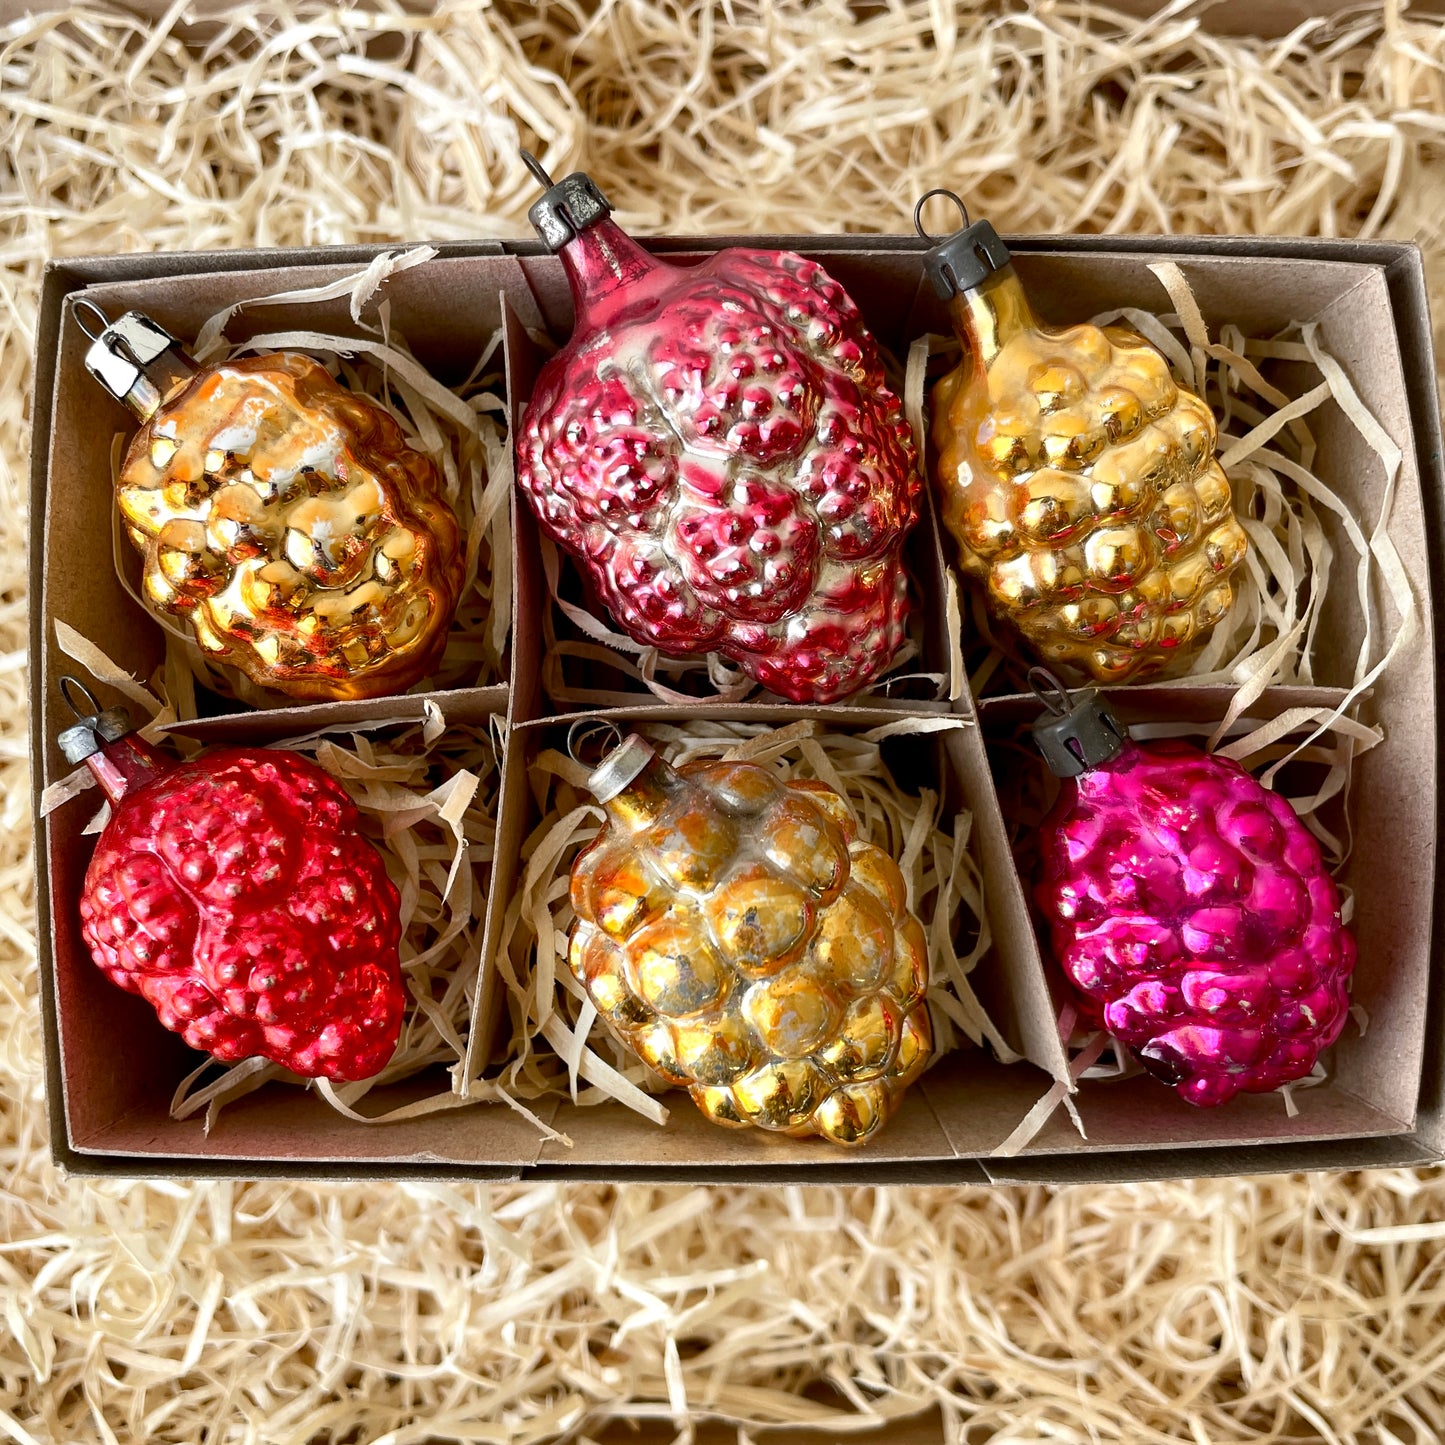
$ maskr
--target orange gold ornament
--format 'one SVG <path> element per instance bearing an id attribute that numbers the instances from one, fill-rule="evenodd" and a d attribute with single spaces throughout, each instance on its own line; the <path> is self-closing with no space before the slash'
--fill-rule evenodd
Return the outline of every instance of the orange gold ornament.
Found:
<path id="1" fill-rule="evenodd" d="M 1234 512 L 1230 485 L 1216 458 L 1217 427 L 1208 404 L 1174 382 L 1162 354 L 1135 330 L 1120 326 L 1047 327 L 1035 316 L 1003 243 L 986 220 L 970 224 L 962 202 L 947 191 L 927 193 L 914 214 L 919 233 L 922 203 L 935 194 L 948 195 L 963 210 L 965 227 L 927 253 L 925 266 L 963 344 L 963 360 L 934 388 L 932 426 L 936 494 L 964 572 L 984 585 L 990 610 L 1017 629 L 1041 656 L 1111 684 L 1146 677 L 1183 655 L 1227 615 L 1236 598 L 1235 572 L 1246 555 L 1247 537 Z"/>
<path id="2" fill-rule="evenodd" d="M 570 966 L 611 1029 L 664 1080 L 687 1089 L 708 1119 L 727 1127 L 755 1127 L 849 1145 L 863 1143 L 881 1128 L 930 1057 L 933 1037 L 924 998 L 929 968 L 924 930 L 906 906 L 903 876 L 885 852 L 856 838 L 857 822 L 846 801 L 817 781 L 784 782 L 770 769 L 743 762 L 693 762 L 675 770 L 634 734 L 607 756 L 588 781 L 608 816 L 598 836 L 572 866 L 571 895 L 577 918 L 570 940 Z"/>
<path id="3" fill-rule="evenodd" d="M 143 593 L 152 607 L 187 621 L 207 658 L 237 667 L 254 682 L 298 699 L 326 701 L 401 693 L 435 668 L 464 578 L 459 531 L 431 461 L 408 445 L 393 418 L 373 400 L 340 387 L 319 364 L 297 353 L 270 354 L 199 368 L 161 327 L 134 311 L 99 330 L 85 362 L 95 377 L 142 420 L 116 480 L 116 498 L 125 532 L 143 556 Z"/>

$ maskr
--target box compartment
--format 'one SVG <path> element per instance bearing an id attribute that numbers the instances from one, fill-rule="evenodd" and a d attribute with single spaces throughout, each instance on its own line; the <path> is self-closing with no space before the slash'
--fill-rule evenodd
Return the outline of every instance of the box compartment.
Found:
<path id="1" fill-rule="evenodd" d="M 969 725 L 940 735 L 941 766 L 972 805 L 996 948 L 972 977 L 1010 1039 L 1034 1062 L 1003 1067 L 979 1049 L 960 1050 L 929 1071 L 878 1143 L 856 1153 L 711 1129 L 680 1094 L 664 1131 L 618 1107 L 578 1109 L 563 1101 L 537 1111 L 575 1147 L 549 1142 L 504 1105 L 479 1105 L 377 1129 L 351 1123 L 300 1091 L 269 1087 L 226 1107 L 213 1133 L 168 1119 L 169 1094 L 195 1057 L 93 968 L 77 934 L 74 904 L 91 844 L 79 834 L 89 812 L 78 803 L 48 818 L 39 890 L 53 1148 L 66 1166 L 87 1173 L 343 1177 L 427 1176 L 902 1181 L 1174 1177 L 1202 1172 L 1421 1162 L 1442 1150 L 1442 987 L 1434 961 L 1438 754 L 1433 623 L 1442 482 L 1434 374 L 1419 254 L 1409 245 L 1244 238 L 1049 238 L 1011 241 L 1041 315 L 1067 320 L 1124 304 L 1170 308 L 1150 261 L 1181 263 L 1212 328 L 1232 319 L 1250 332 L 1310 319 L 1403 455 L 1389 532 L 1415 586 L 1422 622 L 1409 652 L 1374 687 L 1363 716 L 1385 726 L 1386 742 L 1360 759 L 1351 799 L 1356 843 L 1345 881 L 1354 888 L 1362 960 L 1357 976 L 1371 1028 L 1334 1049 L 1330 1084 L 1301 1093 L 1293 1120 L 1275 1097 L 1239 1099 L 1219 1111 L 1194 1111 L 1150 1079 L 1085 1085 L 1079 1099 L 1091 1137 L 1086 1145 L 1060 1112 L 1016 1159 L 992 1154 L 1041 1095 L 1066 1074 L 1047 977 L 984 754 L 985 736 L 1023 715 L 1018 698 L 886 699 L 816 711 L 830 727 L 857 727 L 947 708 Z M 379 247 L 313 252 L 106 258 L 51 267 L 43 301 L 39 372 L 32 502 L 33 660 L 32 736 L 36 792 L 66 772 L 52 744 L 62 717 L 52 619 L 61 616 L 142 675 L 160 656 L 154 628 L 110 575 L 109 438 L 126 424 L 85 375 L 64 298 L 82 288 L 106 305 L 140 305 L 183 335 L 228 296 L 320 282 L 376 255 Z M 440 259 L 387 282 L 394 321 L 442 378 L 463 375 L 480 327 L 504 326 L 512 408 L 529 396 L 541 352 L 528 331 L 565 336 L 571 313 L 556 261 L 531 242 L 440 247 Z M 530 802 L 525 763 L 534 738 L 566 718 L 541 690 L 543 586 L 536 530 L 525 506 L 514 506 L 514 620 L 510 687 L 442 693 L 442 706 L 506 714 L 496 866 L 482 974 L 495 985 L 496 899 L 510 896 Z M 914 334 L 945 328 L 922 274 L 920 243 L 908 237 L 749 237 L 746 246 L 786 246 L 815 256 L 854 293 L 884 344 L 901 354 Z M 1317 416 L 1321 458 L 1330 450 L 1331 484 L 1372 517 L 1384 492 L 1374 454 L 1360 455 L 1342 417 Z M 347 720 L 339 705 L 210 719 L 185 729 L 197 738 L 281 736 Z M 1361 636 L 1347 597 L 1328 616 L 1309 702 L 1338 697 Z M 1127 688 L 1130 704 L 1159 714 L 1218 709 L 1217 696 L 1186 683 Z M 709 717 L 794 718 L 810 713 L 782 703 L 697 704 Z M 491 1054 L 495 993 L 475 1021 L 470 1072 L 477 1077 Z M 113 1023 L 156 1036 L 156 1048 L 115 1050 Z M 612 718 L 661 718 L 669 708 L 640 695 Z M 725 243 L 684 238 L 656 242 L 657 251 L 684 256 Z M 1278 688 L 1250 712 L 1303 703 Z M 259 308 L 237 322 L 256 333 L 272 326 Z M 323 317 L 332 330 L 350 324 L 342 301 Z M 417 716 L 419 699 L 396 699 L 397 718 Z"/>

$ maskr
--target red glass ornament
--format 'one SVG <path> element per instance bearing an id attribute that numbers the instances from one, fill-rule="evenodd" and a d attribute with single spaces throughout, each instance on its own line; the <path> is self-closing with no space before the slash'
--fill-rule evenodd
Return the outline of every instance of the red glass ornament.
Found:
<path id="1" fill-rule="evenodd" d="M 163 1023 L 194 1047 L 228 1063 L 258 1054 L 300 1075 L 353 1081 L 377 1074 L 395 1051 L 407 999 L 399 964 L 399 896 L 377 851 L 360 831 L 360 815 L 339 783 L 297 753 L 242 747 L 216 749 L 186 763 L 173 760 L 131 732 L 122 709 L 88 715 L 60 739 L 69 759 L 86 763 L 113 807 L 84 880 L 80 909 L 83 935 L 98 966 L 113 982 L 149 1001 Z"/>
<path id="2" fill-rule="evenodd" d="M 1356 950 L 1318 844 L 1283 798 L 1265 789 L 1244 768 L 1181 741 L 1134 743 L 1088 690 L 1034 729 L 1053 768 L 1065 774 L 1059 798 L 1040 830 L 1043 876 L 1035 896 L 1050 923 L 1056 958 L 1079 993 L 1086 1018 L 1125 1043 L 1151 1073 L 1195 1105 L 1221 1105 L 1239 1092 L 1266 1092 L 1306 1075 L 1344 1027 Z"/>
<path id="3" fill-rule="evenodd" d="M 544 530 L 572 555 L 620 626 L 636 641 L 674 655 L 718 651 L 775 693 L 797 702 L 827 702 L 855 691 L 886 671 L 902 643 L 908 603 L 901 543 L 917 517 L 920 489 L 914 443 L 897 398 L 885 387 L 877 347 L 845 290 L 815 263 L 793 254 L 727 248 L 697 265 L 678 267 L 651 256 L 609 220 L 607 202 L 584 174 L 554 184 L 532 163 L 550 189 L 530 213 L 535 227 L 564 263 L 577 313 L 572 338 L 541 371 L 517 443 L 518 480 Z"/>

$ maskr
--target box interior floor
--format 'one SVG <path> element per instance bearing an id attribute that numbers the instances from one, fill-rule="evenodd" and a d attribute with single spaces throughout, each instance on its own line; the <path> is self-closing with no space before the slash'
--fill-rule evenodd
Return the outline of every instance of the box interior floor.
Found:
<path id="1" fill-rule="evenodd" d="M 1060 1001 L 1044 968 L 997 798 L 987 744 L 1032 716 L 1032 701 L 1004 695 L 944 702 L 873 697 L 849 705 L 803 708 L 777 703 L 665 705 L 626 681 L 605 683 L 609 703 L 586 711 L 621 722 L 705 716 L 780 725 L 806 715 L 839 732 L 946 710 L 962 722 L 926 748 L 933 783 L 971 812 L 995 945 L 973 977 L 991 1013 L 1027 1062 L 1004 1066 L 983 1049 L 962 1048 L 931 1069 L 878 1140 L 861 1151 L 710 1127 L 679 1093 L 664 1130 L 618 1106 L 580 1109 L 561 1099 L 538 1111 L 572 1146 L 546 1140 L 517 1112 L 487 1104 L 372 1129 L 344 1119 L 305 1091 L 272 1085 L 226 1107 L 215 1129 L 169 1119 L 171 1094 L 196 1059 L 141 1000 L 119 992 L 94 967 L 78 934 L 77 900 L 92 842 L 80 833 L 93 808 L 74 802 L 47 819 L 40 900 L 55 1150 L 73 1169 L 128 1174 L 428 1175 L 788 1178 L 1075 1178 L 1097 1171 L 1161 1175 L 1434 1157 L 1437 1151 L 1440 1075 L 1439 981 L 1433 978 L 1437 744 L 1433 612 L 1420 582 L 1421 625 L 1409 652 L 1375 686 L 1362 715 L 1385 728 L 1387 742 L 1359 759 L 1349 803 L 1355 845 L 1341 881 L 1354 892 L 1359 959 L 1352 991 L 1369 1027 L 1350 1027 L 1330 1055 L 1328 1082 L 1298 1094 L 1293 1118 L 1277 1096 L 1242 1096 L 1220 1110 L 1194 1110 L 1149 1078 L 1081 1083 L 1076 1098 L 1088 1139 L 1058 1110 L 1017 1160 L 989 1157 L 1068 1065 L 1055 1024 Z M 1055 239 L 1017 243 L 1017 265 L 1041 315 L 1068 321 L 1126 305 L 1170 309 L 1150 261 L 1179 261 L 1212 329 L 1231 321 L 1254 336 L 1309 320 L 1403 455 L 1389 533 L 1411 578 L 1432 576 L 1431 534 L 1438 536 L 1439 434 L 1417 253 L 1405 246 L 1242 240 Z M 34 504 L 34 738 L 36 790 L 68 772 L 53 740 L 68 719 L 57 678 L 72 667 L 56 647 L 53 622 L 64 620 L 141 678 L 161 660 L 161 632 L 120 587 L 112 563 L 110 448 L 130 419 L 89 380 L 69 297 L 80 290 L 111 313 L 141 308 L 183 338 L 228 300 L 340 278 L 376 252 L 347 251 L 105 259 L 51 269 L 44 322 L 57 338 L 53 375 L 43 376 Z M 511 408 L 524 405 L 541 359 L 536 332 L 566 337 L 572 314 L 560 262 L 525 243 L 444 246 L 440 257 L 387 282 L 392 319 L 423 363 L 445 381 L 466 375 L 484 338 L 503 327 Z M 525 507 L 514 507 L 514 618 L 509 685 L 435 694 L 450 722 L 505 716 L 499 830 L 473 1030 L 475 1069 L 483 1067 L 501 1006 L 493 967 L 503 907 L 517 879 L 518 846 L 535 819 L 526 765 L 578 704 L 550 700 L 541 688 L 545 594 L 536 532 Z M 948 331 L 912 238 L 768 237 L 747 244 L 785 246 L 818 258 L 857 299 L 878 339 L 900 357 L 917 334 Z M 1336 585 L 1320 631 L 1313 688 L 1271 688 L 1249 712 L 1258 719 L 1339 700 L 1364 637 L 1350 585 Z M 185 729 L 209 740 L 268 741 L 368 714 L 416 720 L 424 698 L 412 695 L 382 702 L 218 714 Z M 1378 516 L 1386 482 L 1379 461 L 1333 403 L 1313 416 L 1322 479 L 1361 517 Z M 1118 693 L 1128 718 L 1218 720 L 1230 697 L 1226 688 L 1159 682 Z M 941 648 L 943 552 L 930 515 L 916 544 L 928 652 Z M 285 314 L 285 324 L 355 334 L 344 299 Z M 275 329 L 277 311 L 252 305 L 227 327 L 233 338 Z M 386 1107 L 437 1088 L 432 1079 L 391 1087 L 367 1107 Z M 659 242 L 657 250 L 698 254 L 698 242 Z"/>

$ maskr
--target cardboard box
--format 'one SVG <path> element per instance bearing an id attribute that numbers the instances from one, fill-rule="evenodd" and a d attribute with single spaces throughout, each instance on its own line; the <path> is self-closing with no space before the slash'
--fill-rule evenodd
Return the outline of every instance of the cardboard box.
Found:
<path id="1" fill-rule="evenodd" d="M 1026 1111 L 1067 1069 L 1050 992 L 988 767 L 987 742 L 1023 716 L 1020 698 L 959 699 L 949 706 L 968 725 L 941 735 L 930 764 L 947 796 L 972 808 L 996 949 L 975 975 L 997 1020 L 1028 1062 L 1004 1067 L 980 1049 L 958 1051 L 929 1072 L 879 1140 L 860 1152 L 708 1127 L 680 1094 L 665 1131 L 619 1107 L 546 1106 L 543 1117 L 574 1140 L 572 1150 L 544 1140 L 512 1110 L 489 1104 L 385 1127 L 352 1124 L 300 1090 L 271 1086 L 228 1106 L 208 1138 L 198 1121 L 172 1122 L 168 1101 L 194 1058 L 140 1000 L 121 994 L 96 971 L 77 933 L 76 900 L 92 844 L 78 833 L 90 810 L 70 806 L 45 821 L 38 887 L 42 984 L 53 1151 L 74 1172 L 135 1176 L 427 1177 L 890 1182 L 1111 1179 L 1432 1161 L 1445 1153 L 1445 994 L 1434 968 L 1438 759 L 1434 625 L 1445 478 L 1420 254 L 1406 244 L 1245 238 L 1046 238 L 1010 242 L 1042 315 L 1077 319 L 1122 304 L 1169 309 L 1148 262 L 1167 257 L 1183 264 L 1210 326 L 1233 320 L 1252 333 L 1310 318 L 1404 455 L 1390 531 L 1416 587 L 1423 620 L 1411 654 L 1386 674 L 1365 706 L 1388 740 L 1359 760 L 1351 800 L 1356 845 L 1344 880 L 1355 889 L 1359 960 L 1354 989 L 1371 1022 L 1332 1050 L 1329 1082 L 1304 1094 L 1292 1119 L 1275 1096 L 1241 1097 L 1218 1111 L 1192 1110 L 1150 1079 L 1082 1086 L 1087 1143 L 1059 1113 L 1018 1158 L 993 1155 Z M 141 674 L 159 657 L 159 633 L 113 579 L 108 448 L 128 420 L 89 381 L 68 299 L 80 290 L 111 311 L 140 306 L 183 337 L 227 298 L 319 282 L 369 261 L 379 248 L 98 258 L 55 265 L 46 274 L 39 336 L 32 487 L 32 741 L 35 794 L 67 771 L 52 742 L 64 721 L 53 620 L 63 618 Z M 393 321 L 443 380 L 470 362 L 477 336 L 505 324 L 511 405 L 525 401 L 539 360 L 528 327 L 566 336 L 571 313 L 559 262 L 531 242 L 442 245 L 438 259 L 388 282 Z M 531 803 L 525 764 L 563 712 L 540 688 L 543 591 L 536 532 L 524 507 L 516 510 L 511 685 L 441 695 L 449 719 L 506 714 L 497 857 L 483 945 L 483 978 L 489 978 Z M 912 237 L 761 237 L 747 242 L 813 254 L 857 297 L 880 341 L 900 355 L 921 331 L 946 329 Z M 1359 642 L 1360 622 L 1339 599 L 1327 615 L 1314 689 L 1271 689 L 1252 715 L 1338 699 Z M 1379 466 L 1338 414 L 1316 417 L 1321 470 L 1332 487 L 1369 516 L 1382 484 Z M 937 714 L 938 702 L 873 699 L 833 708 L 737 703 L 725 715 L 774 724 L 806 715 L 845 732 L 910 712 Z M 221 715 L 187 729 L 206 738 L 272 739 L 351 714 L 344 705 Z M 1218 718 L 1227 690 L 1154 683 L 1125 690 L 1138 715 Z M 483 986 L 472 1025 L 478 1065 L 490 1036 L 496 994 Z M 676 716 L 644 693 L 601 714 L 619 719 Z M 343 333 L 351 323 L 340 301 L 308 320 Z M 657 241 L 659 252 L 693 254 L 727 241 Z M 233 327 L 269 328 L 265 307 L 253 307 Z M 398 720 L 419 715 L 411 696 L 387 704 Z"/>

